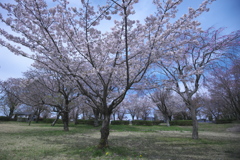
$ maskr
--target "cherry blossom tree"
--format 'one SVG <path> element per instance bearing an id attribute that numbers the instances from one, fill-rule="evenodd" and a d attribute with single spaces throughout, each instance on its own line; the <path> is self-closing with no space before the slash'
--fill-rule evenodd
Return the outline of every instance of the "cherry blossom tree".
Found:
<path id="1" fill-rule="evenodd" d="M 43 105 L 52 107 L 56 111 L 57 111 L 58 115 L 61 115 L 63 121 L 64 127 L 64 131 L 68 131 L 69 129 L 68 125 L 69 121 L 69 114 L 71 110 L 75 107 L 74 102 L 80 95 L 80 94 L 77 89 L 76 85 L 72 84 L 74 83 L 69 83 L 69 79 L 62 75 L 51 71 L 43 70 L 33 70 L 26 73 L 25 74 L 29 80 L 29 84 L 27 84 L 34 87 L 32 88 L 38 91 L 38 96 L 40 97 L 40 102 Z M 29 96 L 28 99 L 32 98 L 33 100 L 30 101 L 38 100 L 39 98 L 33 96 Z"/>
<path id="2" fill-rule="evenodd" d="M 148 97 L 144 96 L 146 97 L 142 97 L 138 98 L 139 104 L 140 115 L 142 119 L 143 120 L 147 120 L 147 119 L 152 112 L 153 110 L 153 105 L 151 101 Z"/>
<path id="3" fill-rule="evenodd" d="M 92 108 L 89 107 L 86 103 L 86 97 L 80 95 L 80 96 L 76 98 L 77 99 L 72 102 L 73 107 L 74 105 L 75 107 L 71 110 L 70 114 L 71 116 L 74 120 L 75 124 L 77 124 L 77 119 L 78 121 L 79 116 L 82 116 L 82 120 L 83 118 L 84 120 L 88 118 L 92 118 L 93 113 Z"/>
<path id="4" fill-rule="evenodd" d="M 71 7 L 66 0 L 58 0 L 49 7 L 47 2 L 43 0 L 16 0 L 16 4 L 4 4 L 0 3 L 1 8 L 8 12 L 7 17 L 0 14 L 0 18 L 5 25 L 11 28 L 14 33 L 8 32 L 2 28 L 0 30 L 0 35 L 5 37 L 0 39 L 0 45 L 7 47 L 12 52 L 35 60 L 35 66 L 48 69 L 66 76 L 74 80 L 77 84 L 78 90 L 92 101 L 91 103 L 105 116 L 102 124 L 99 148 L 103 148 L 108 146 L 109 127 L 110 117 L 114 108 L 116 108 L 123 100 L 128 91 L 143 78 L 153 60 L 160 58 L 165 51 L 177 46 L 185 44 L 194 39 L 180 39 L 181 33 L 185 32 L 190 29 L 202 30 L 199 27 L 200 23 L 194 20 L 198 16 L 202 13 L 208 10 L 207 5 L 214 0 L 206 0 L 196 9 L 190 8 L 188 13 L 177 19 L 175 19 L 177 11 L 177 7 L 183 0 L 169 0 L 161 2 L 160 0 L 152 0 L 156 7 L 156 13 L 146 17 L 145 21 L 142 25 L 139 20 L 132 19 L 132 15 L 136 12 L 134 9 L 134 4 L 138 3 L 138 0 L 106 0 L 106 5 L 97 8 L 92 5 L 89 0 L 81 0 L 80 8 Z M 104 33 L 98 28 L 103 20 L 111 20 L 113 17 L 114 27 Z M 28 48 L 29 52 L 23 49 Z"/>
<path id="5" fill-rule="evenodd" d="M 176 108 L 173 107 L 177 106 L 172 103 L 174 103 L 173 99 L 170 98 L 174 95 L 172 95 L 171 90 L 167 90 L 163 87 L 161 88 L 157 88 L 155 92 L 151 94 L 151 98 L 153 102 L 157 107 L 160 112 L 161 112 L 164 117 L 165 121 L 166 119 L 167 126 L 170 126 L 169 120 L 170 121 L 174 111 L 174 109 L 176 113 Z"/>
<path id="6" fill-rule="evenodd" d="M 1 109 L 3 112 L 7 117 L 12 118 L 12 117 L 14 113 L 18 107 L 18 106 L 22 104 L 22 103 L 20 100 L 20 98 L 22 94 L 22 79 L 18 78 L 9 78 L 8 80 L 4 81 L 0 81 L 0 91 L 1 95 L 0 100 L 0 104 L 2 108 Z"/>
<path id="7" fill-rule="evenodd" d="M 126 104 L 124 100 L 120 105 L 119 104 L 117 108 L 116 106 L 116 113 L 119 120 L 122 121 L 124 119 L 127 112 L 126 108 Z"/>
<path id="8" fill-rule="evenodd" d="M 221 118 L 231 118 L 229 117 L 235 118 L 239 120 L 240 118 L 240 65 L 240 60 L 239 56 L 238 58 L 234 60 L 231 64 L 226 67 L 220 66 L 216 66 L 212 69 L 211 76 L 211 77 L 208 82 L 208 87 L 212 101 L 216 101 L 214 102 L 219 104 L 214 106 L 216 107 L 214 108 L 208 107 L 209 110 L 214 116 L 215 117 L 219 118 L 221 114 Z M 212 112 L 216 110 L 220 112 Z M 218 113 L 216 117 L 216 114 L 214 113 Z"/>
<path id="9" fill-rule="evenodd" d="M 163 74 L 167 77 L 164 83 L 168 87 L 173 90 L 181 96 L 187 107 L 191 111 L 191 115 L 193 123 L 192 138 L 194 139 L 198 139 L 198 124 L 196 115 L 196 111 L 197 107 L 194 103 L 193 99 L 199 88 L 200 83 L 202 78 L 208 67 L 216 61 L 220 59 L 223 55 L 227 54 L 226 52 L 228 48 L 238 43 L 238 39 L 240 35 L 240 31 L 234 32 L 228 35 L 221 36 L 222 29 L 216 30 L 214 28 L 210 28 L 203 32 L 197 32 L 193 30 L 186 30 L 186 32 L 179 37 L 181 43 L 183 39 L 188 42 L 183 45 L 178 45 L 178 47 L 173 47 L 172 49 L 168 50 L 169 54 L 157 61 L 157 64 Z"/>
<path id="10" fill-rule="evenodd" d="M 137 120 L 140 115 L 140 111 L 139 107 L 140 105 L 138 99 L 138 95 L 136 94 L 132 94 L 128 96 L 124 99 L 126 106 L 125 106 L 128 114 L 129 113 L 131 115 L 132 119 L 133 121 L 136 115 Z"/>
<path id="11" fill-rule="evenodd" d="M 29 107 L 26 108 L 26 110 L 30 110 L 29 108 L 31 108 L 31 111 L 36 117 L 36 122 L 38 122 L 40 117 L 40 114 L 45 111 L 48 111 L 49 109 L 49 107 L 45 105 L 44 101 L 45 101 L 44 99 L 46 95 L 46 92 L 44 92 L 42 86 L 38 83 L 35 81 L 31 81 L 33 82 L 29 83 L 29 80 L 33 78 L 30 76 L 30 72 L 26 72 L 25 74 L 25 78 L 24 78 L 22 83 L 24 87 L 23 88 L 23 93 L 20 98 L 21 102 Z M 31 117 L 30 120 L 31 122 Z M 30 126 L 30 121 L 29 124 Z"/>
<path id="12" fill-rule="evenodd" d="M 152 105 L 149 100 L 145 94 L 133 93 L 129 95 L 124 99 L 124 102 L 123 102 L 127 113 L 131 115 L 133 121 L 136 118 L 138 121 L 141 118 L 145 120 L 151 114 L 152 110 Z"/>

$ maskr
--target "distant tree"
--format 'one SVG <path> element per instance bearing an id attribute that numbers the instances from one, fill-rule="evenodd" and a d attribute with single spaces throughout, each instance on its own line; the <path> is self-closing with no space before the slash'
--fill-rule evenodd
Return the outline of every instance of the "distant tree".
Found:
<path id="1" fill-rule="evenodd" d="M 133 121 L 136 117 L 137 120 L 141 118 L 141 119 L 146 120 L 148 116 L 152 113 L 152 104 L 148 98 L 144 95 L 135 94 L 131 94 L 124 100 L 126 108 L 127 114 L 128 112 L 131 116 Z"/>
<path id="2" fill-rule="evenodd" d="M 150 97 L 153 102 L 154 107 L 156 111 L 156 115 L 159 111 L 160 112 L 159 114 L 163 117 L 167 124 L 167 126 L 170 126 L 169 121 L 170 121 L 174 118 L 175 119 L 187 119 L 186 117 L 188 108 L 186 108 L 184 103 L 179 95 L 174 94 L 174 92 L 168 88 L 164 87 L 166 86 L 162 86 L 160 87 L 155 89 L 151 92 Z"/>
<path id="3" fill-rule="evenodd" d="M 202 111 L 208 120 L 212 121 L 220 118 L 221 112 L 222 112 L 220 107 L 218 107 L 222 102 L 219 101 L 214 99 L 213 97 L 210 97 L 210 95 L 208 95 L 204 97 L 203 102 L 204 103 L 203 106 L 204 106 L 203 111 Z"/>
<path id="4" fill-rule="evenodd" d="M 139 103 L 138 101 L 139 105 L 140 115 L 143 120 L 147 120 L 147 119 L 151 114 L 153 111 L 153 106 L 150 99 L 147 97 L 139 97 L 138 99 Z"/>
<path id="5" fill-rule="evenodd" d="M 76 125 L 77 123 L 77 119 L 78 121 L 79 116 L 82 116 L 82 119 L 92 118 L 93 112 L 92 114 L 92 109 L 90 108 L 89 107 L 86 103 L 86 100 L 84 96 L 79 96 L 77 99 L 72 102 L 72 105 L 75 106 L 70 112 L 70 115 L 73 119 L 75 123 Z M 90 115 L 89 113 L 90 111 Z"/>
<path id="6" fill-rule="evenodd" d="M 171 91 L 166 89 L 167 88 L 161 87 L 163 88 L 158 88 L 154 91 L 155 92 L 149 95 L 151 95 L 151 99 L 155 105 L 156 105 L 158 109 L 162 114 L 163 115 L 165 120 L 166 120 L 167 126 L 170 126 L 169 120 L 170 122 L 173 114 L 173 108 L 174 106 L 172 102 L 170 101 L 172 100 L 171 98 L 172 94 Z"/>
<path id="7" fill-rule="evenodd" d="M 44 100 L 46 94 L 43 90 L 42 86 L 38 83 L 36 81 L 34 82 L 29 83 L 28 81 L 29 79 L 25 78 L 23 84 L 24 84 L 23 93 L 20 99 L 22 103 L 28 105 L 26 106 L 30 106 L 31 110 L 31 112 L 34 114 L 31 116 L 35 115 L 36 117 L 36 122 L 38 122 L 41 114 L 42 113 L 45 111 L 47 112 L 48 111 L 49 113 L 49 107 L 45 105 Z M 29 110 L 29 107 L 27 107 L 25 110 Z M 27 75 L 27 73 L 24 74 Z M 24 110 L 24 108 L 22 109 Z"/>
<path id="8" fill-rule="evenodd" d="M 210 80 L 209 78 L 208 88 L 210 93 L 211 99 L 215 103 L 217 103 L 214 108 L 210 107 L 208 108 L 215 117 L 215 118 L 219 118 L 220 114 L 223 118 L 235 118 L 239 120 L 240 118 L 240 60 L 239 58 L 234 60 L 231 64 L 226 67 L 220 66 L 219 67 L 215 66 L 212 71 L 211 74 L 212 78 Z M 219 112 L 214 112 L 214 110 L 216 110 Z M 217 116 L 214 114 L 218 113 L 218 115 Z"/>
<path id="9" fill-rule="evenodd" d="M 34 70 L 26 73 L 24 74 L 28 77 L 29 81 L 29 82 L 28 86 L 32 86 L 39 92 L 40 101 L 43 105 L 49 106 L 53 108 L 53 111 L 57 112 L 57 117 L 61 116 L 63 121 L 64 127 L 64 131 L 68 131 L 69 129 L 69 115 L 70 111 L 74 108 L 74 102 L 80 95 L 75 84 L 74 86 L 74 83 L 68 83 L 70 82 L 68 78 L 57 73 L 51 71 L 43 70 Z M 31 99 L 31 96 L 27 97 Z M 39 98 L 35 98 L 38 100 Z"/>
<path id="10" fill-rule="evenodd" d="M 18 78 L 9 78 L 8 80 L 0 82 L 0 102 L 1 108 L 0 108 L 7 117 L 12 118 L 13 115 L 16 110 L 21 103 L 20 98 L 22 94 L 22 79 Z"/>
<path id="11" fill-rule="evenodd" d="M 126 104 L 124 100 L 116 109 L 116 113 L 119 120 L 122 121 L 124 119 L 127 112 L 126 108 Z"/>
<path id="12" fill-rule="evenodd" d="M 41 118 L 45 119 L 50 118 L 51 118 L 52 112 L 51 114 L 52 111 L 50 107 L 48 107 L 48 108 L 44 110 L 41 114 Z"/>
<path id="13" fill-rule="evenodd" d="M 136 94 L 132 94 L 128 96 L 124 101 L 125 101 L 126 107 L 127 112 L 131 115 L 132 119 L 133 121 L 135 117 L 138 119 L 140 115 L 140 107 L 139 109 L 140 104 L 138 100 L 138 95 Z"/>

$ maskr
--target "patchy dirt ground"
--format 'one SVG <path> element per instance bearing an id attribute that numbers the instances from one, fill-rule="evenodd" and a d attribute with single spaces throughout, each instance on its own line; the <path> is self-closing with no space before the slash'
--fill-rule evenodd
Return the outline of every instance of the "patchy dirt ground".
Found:
<path id="1" fill-rule="evenodd" d="M 66 160 L 70 159 L 74 160 L 80 159 L 84 160 L 95 159 L 107 159 L 120 160 L 124 159 L 129 160 L 142 159 L 147 160 L 151 159 L 170 160 L 183 160 L 187 159 L 196 160 L 210 160 L 215 159 L 238 160 L 240 159 L 239 151 L 240 145 L 240 124 L 222 124 L 218 125 L 214 124 L 207 124 L 201 125 L 201 131 L 199 131 L 200 140 L 193 140 L 191 137 L 191 132 L 188 127 L 182 127 L 177 130 L 164 131 L 162 126 L 158 127 L 139 126 L 139 131 L 123 131 L 115 128 L 110 132 L 109 141 L 110 148 L 104 152 L 97 150 L 95 146 L 99 142 L 100 132 L 94 128 L 79 126 L 71 128 L 69 132 L 63 132 L 61 127 L 51 127 L 38 124 L 29 125 L 22 123 L 0 123 L 0 143 L 3 147 L 0 147 L 0 159 L 3 160 L 13 159 L 11 160 L 28 159 L 51 159 L 55 160 L 59 159 Z M 123 126 L 127 128 L 129 126 Z"/>
<path id="2" fill-rule="evenodd" d="M 235 126 L 230 128 L 227 128 L 226 131 L 231 132 L 240 132 L 240 125 L 239 124 Z"/>

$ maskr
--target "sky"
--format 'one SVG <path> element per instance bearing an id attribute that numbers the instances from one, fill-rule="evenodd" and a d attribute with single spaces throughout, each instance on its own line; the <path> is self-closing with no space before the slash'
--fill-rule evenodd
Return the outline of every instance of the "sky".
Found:
<path id="1" fill-rule="evenodd" d="M 217 28 L 222 27 L 226 27 L 225 34 L 229 33 L 235 30 L 240 29 L 240 0 L 217 0 L 210 5 L 210 11 L 203 14 L 198 19 L 202 24 L 202 28 L 205 29 L 209 27 L 213 26 Z M 33 61 L 24 57 L 18 56 L 15 55 L 0 45 L 0 80 L 6 80 L 9 78 L 18 78 L 22 77 L 22 72 L 29 70 Z M 153 7 L 149 0 L 139 0 L 139 4 L 136 5 L 136 15 L 134 15 L 134 18 L 139 19 L 143 21 L 143 18 L 154 12 Z M 187 13 L 188 7 L 196 8 L 201 4 L 202 0 L 183 0 L 183 3 L 179 7 L 179 8 L 178 16 L 184 15 L 182 14 Z M 14 1 L 12 0 L 0 0 L 0 2 L 4 3 Z M 101 24 L 107 26 L 112 24 L 108 22 L 105 22 L 105 24 Z M 0 22 L 0 28 L 4 29 L 4 25 Z M 2 12 L 1 8 L 0 12 Z M 69 1 L 75 1 L 71 0 Z"/>

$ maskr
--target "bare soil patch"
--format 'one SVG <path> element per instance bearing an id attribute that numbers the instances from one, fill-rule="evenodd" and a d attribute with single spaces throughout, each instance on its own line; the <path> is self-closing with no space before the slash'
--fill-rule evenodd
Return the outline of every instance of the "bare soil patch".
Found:
<path id="1" fill-rule="evenodd" d="M 236 125 L 230 128 L 227 128 L 226 131 L 231 132 L 240 132 L 240 125 L 238 124 L 236 124 Z"/>

